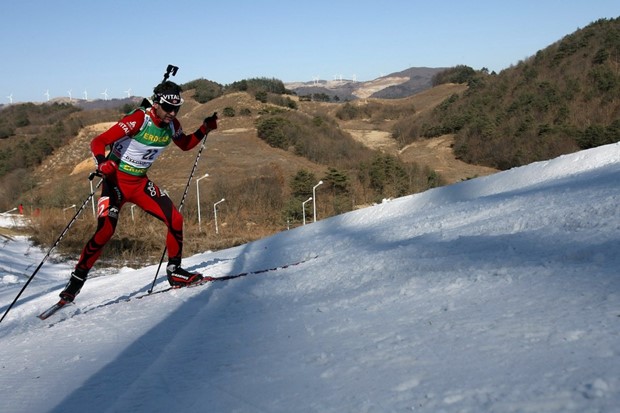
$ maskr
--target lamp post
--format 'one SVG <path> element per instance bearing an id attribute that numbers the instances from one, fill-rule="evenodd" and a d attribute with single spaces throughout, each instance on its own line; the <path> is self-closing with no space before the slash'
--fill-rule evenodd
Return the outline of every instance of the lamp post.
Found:
<path id="1" fill-rule="evenodd" d="M 302 207 L 303 221 L 303 225 L 306 225 L 305 205 L 305 204 L 314 199 L 311 197 L 304 201 L 302 203 Z"/>
<path id="2" fill-rule="evenodd" d="M 72 208 L 76 208 L 76 205 L 74 204 L 70 206 L 63 209 L 63 218 L 65 215 L 65 211 Z"/>
<path id="3" fill-rule="evenodd" d="M 214 216 L 215 224 L 216 234 L 219 234 L 219 232 L 217 218 L 217 205 L 225 201 L 225 200 L 223 197 L 221 200 L 213 204 L 214 212 Z"/>
<path id="4" fill-rule="evenodd" d="M 316 184 L 313 188 L 312 196 L 313 202 L 313 222 L 316 222 L 316 188 L 324 183 L 322 182 L 324 181 L 320 180 L 317 185 Z"/>
<path id="5" fill-rule="evenodd" d="M 200 204 L 199 185 L 199 181 L 209 176 L 209 175 L 210 174 L 206 173 L 201 177 L 196 179 L 197 202 L 197 211 L 198 217 L 199 231 L 201 231 L 201 215 Z"/>

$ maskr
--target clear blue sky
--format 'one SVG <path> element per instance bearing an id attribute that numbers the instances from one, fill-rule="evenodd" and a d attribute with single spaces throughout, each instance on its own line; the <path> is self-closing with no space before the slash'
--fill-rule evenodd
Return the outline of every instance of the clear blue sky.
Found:
<path id="1" fill-rule="evenodd" d="M 495 0 L 447 0 L 439 2 L 428 0 L 386 0 L 382 2 L 361 0 L 302 1 L 280 0 L 147 0 L 53 0 L 19 0 L 4 6 L 0 33 L 2 40 L 2 63 L 0 67 L 0 103 L 8 104 L 11 93 L 14 102 L 46 100 L 45 91 L 49 89 L 50 96 L 78 97 L 101 98 L 106 88 L 110 97 L 122 97 L 130 87 L 132 95 L 150 96 L 153 86 L 160 82 L 167 65 L 171 63 L 181 67 L 174 81 L 181 83 L 204 77 L 222 84 L 253 77 L 273 77 L 285 81 L 310 81 L 316 76 L 328 80 L 340 75 L 346 79 L 368 80 L 416 66 L 448 67 L 460 64 L 499 72 L 596 20 L 620 17 L 620 0 L 523 0 L 506 2 Z"/>

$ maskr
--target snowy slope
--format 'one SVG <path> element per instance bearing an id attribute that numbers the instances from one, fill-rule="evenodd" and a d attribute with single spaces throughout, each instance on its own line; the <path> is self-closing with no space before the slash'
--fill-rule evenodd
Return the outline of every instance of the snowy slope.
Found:
<path id="1" fill-rule="evenodd" d="M 328 219 L 232 249 L 202 254 L 185 259 L 184 266 L 218 276 L 272 267 L 309 258 L 308 262 L 275 271 L 126 301 L 128 297 L 147 290 L 156 269 L 128 270 L 89 279 L 75 305 L 43 323 L 34 316 L 55 301 L 73 263 L 47 263 L 0 326 L 0 412 L 406 412 L 620 412 L 620 145 L 614 144 L 391 201 L 369 208 Z M 43 255 L 20 239 L 5 239 L 0 248 L 0 309 L 4 312 Z"/>

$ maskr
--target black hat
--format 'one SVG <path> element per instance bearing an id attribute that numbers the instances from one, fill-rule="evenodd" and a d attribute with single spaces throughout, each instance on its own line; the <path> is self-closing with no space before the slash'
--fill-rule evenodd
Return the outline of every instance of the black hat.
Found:
<path id="1" fill-rule="evenodd" d="M 154 88 L 154 92 L 153 101 L 156 103 L 167 103 L 171 105 L 178 106 L 182 105 L 184 101 L 181 96 L 182 88 L 174 82 L 168 81 L 164 81 Z"/>

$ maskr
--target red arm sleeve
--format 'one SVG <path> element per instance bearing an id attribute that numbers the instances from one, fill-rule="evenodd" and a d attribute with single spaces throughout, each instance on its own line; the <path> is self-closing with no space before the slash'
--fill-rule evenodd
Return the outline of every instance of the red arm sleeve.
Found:
<path id="1" fill-rule="evenodd" d="M 145 118 L 144 112 L 140 110 L 136 110 L 136 111 L 122 118 L 119 122 L 103 133 L 95 137 L 91 142 L 91 151 L 95 158 L 105 157 L 105 150 L 107 146 L 126 136 L 133 136 L 140 130 Z"/>
<path id="2" fill-rule="evenodd" d="M 185 151 L 191 150 L 204 138 L 207 133 L 206 127 L 203 123 L 193 134 L 187 135 L 184 133 L 178 120 L 176 118 L 173 120 L 175 128 L 177 132 L 173 138 L 173 142 L 180 148 Z"/>

